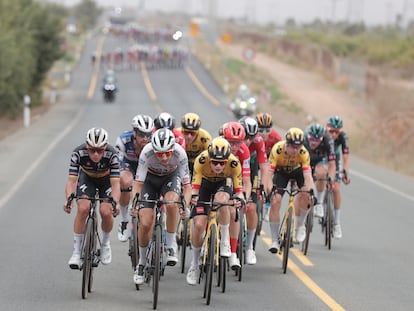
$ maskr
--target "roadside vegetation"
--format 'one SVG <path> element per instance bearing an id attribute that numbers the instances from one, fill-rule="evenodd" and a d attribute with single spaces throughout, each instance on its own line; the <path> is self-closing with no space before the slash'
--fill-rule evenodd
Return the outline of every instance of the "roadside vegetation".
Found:
<path id="1" fill-rule="evenodd" d="M 59 59 L 67 63 L 71 63 L 75 60 L 72 47 L 76 41 L 75 37 L 94 26 L 100 13 L 94 1 L 88 0 L 83 0 L 74 7 L 67 8 L 59 4 L 44 4 L 30 0 L 5 0 L 0 2 L 0 118 L 4 119 L 15 118 L 20 115 L 23 108 L 22 101 L 24 95 L 29 95 L 31 99 L 31 104 L 35 107 L 43 104 L 42 95 L 44 84 L 50 70 Z M 77 28 L 75 33 L 67 34 L 67 24 L 70 17 L 76 21 Z"/>

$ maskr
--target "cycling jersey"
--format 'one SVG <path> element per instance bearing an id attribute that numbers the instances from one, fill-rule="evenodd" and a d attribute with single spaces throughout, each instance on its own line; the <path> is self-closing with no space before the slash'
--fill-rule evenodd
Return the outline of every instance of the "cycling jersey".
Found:
<path id="1" fill-rule="evenodd" d="M 334 142 L 331 137 L 327 134 L 325 134 L 321 142 L 315 149 L 311 149 L 308 138 L 306 135 L 304 145 L 308 151 L 310 156 L 310 164 L 313 169 L 317 164 L 321 162 L 325 164 L 329 161 L 335 161 L 336 156 L 335 155 Z"/>
<path id="2" fill-rule="evenodd" d="M 287 173 L 293 172 L 296 168 L 297 169 L 301 168 L 303 172 L 310 171 L 310 158 L 309 153 L 306 148 L 302 146 L 299 152 L 296 156 L 292 157 L 286 154 L 286 141 L 280 141 L 274 145 L 271 151 L 269 159 L 270 169 L 273 173 L 275 170 L 280 171 Z"/>
<path id="3" fill-rule="evenodd" d="M 263 164 L 267 162 L 267 157 L 265 143 L 262 137 L 258 134 L 257 134 L 251 142 L 249 146 L 249 148 L 251 159 L 253 159 L 253 157 L 257 157 L 257 160 L 259 164 Z"/>
<path id="4" fill-rule="evenodd" d="M 238 193 L 243 191 L 242 186 L 242 171 L 240 163 L 238 159 L 235 155 L 231 154 L 230 155 L 221 174 L 217 174 L 213 172 L 210 165 L 210 161 L 207 150 L 205 150 L 197 157 L 194 164 L 194 168 L 192 182 L 192 187 L 199 190 L 203 179 L 212 182 L 222 182 L 228 178 L 232 178 L 233 188 L 234 193 Z"/>
<path id="5" fill-rule="evenodd" d="M 134 142 L 135 137 L 133 131 L 124 131 L 121 135 L 117 137 L 115 146 L 118 151 L 119 161 L 120 161 L 121 169 L 126 169 L 130 171 L 134 174 L 136 171 L 138 163 L 138 159 L 140 151 L 137 154 Z"/>
<path id="6" fill-rule="evenodd" d="M 192 143 L 186 145 L 186 150 L 189 162 L 193 164 L 195 159 L 203 150 L 207 150 L 209 144 L 211 140 L 212 139 L 210 134 L 205 130 L 200 128 L 197 132 L 197 135 Z M 182 133 L 186 129 L 180 128 L 177 129 Z"/>
<path id="7" fill-rule="evenodd" d="M 344 132 L 341 131 L 336 139 L 335 139 L 334 143 L 336 154 L 339 155 L 341 150 L 340 151 L 340 146 L 342 150 L 342 154 L 349 154 L 349 140 L 348 135 Z"/>
<path id="8" fill-rule="evenodd" d="M 242 166 L 242 176 L 245 177 L 250 177 L 250 153 L 249 149 L 245 143 L 241 143 L 240 147 L 236 153 L 234 154 L 239 160 Z"/>
<path id="9" fill-rule="evenodd" d="M 139 160 L 139 164 L 136 173 L 135 180 L 143 183 L 145 180 L 148 172 L 154 175 L 161 176 L 171 175 L 174 171 L 178 170 L 178 175 L 181 179 L 183 185 L 190 183 L 190 179 L 187 156 L 185 150 L 177 143 L 175 143 L 173 153 L 170 160 L 167 165 L 161 164 L 154 152 L 152 144 L 147 144 L 143 149 L 140 155 Z"/>
<path id="10" fill-rule="evenodd" d="M 99 178 L 108 176 L 111 178 L 119 178 L 120 174 L 120 168 L 118 154 L 115 148 L 108 144 L 101 159 L 97 164 L 90 159 L 88 151 L 86 147 L 86 143 L 84 143 L 73 150 L 71 157 L 69 171 L 69 175 L 72 177 L 78 177 L 81 170 L 90 177 L 95 178 Z"/>

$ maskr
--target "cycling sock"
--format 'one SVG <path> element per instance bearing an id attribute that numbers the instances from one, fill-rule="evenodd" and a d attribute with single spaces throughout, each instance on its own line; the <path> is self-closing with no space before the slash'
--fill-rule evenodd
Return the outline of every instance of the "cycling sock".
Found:
<path id="1" fill-rule="evenodd" d="M 121 221 L 124 222 L 128 222 L 128 205 L 126 206 L 122 206 L 120 207 L 121 215 Z"/>
<path id="2" fill-rule="evenodd" d="M 318 203 L 321 204 L 323 203 L 325 195 L 325 190 L 321 192 L 317 191 L 316 192 L 316 198 Z"/>
<path id="3" fill-rule="evenodd" d="M 334 223 L 335 225 L 340 224 L 340 209 L 338 209 L 334 208 Z"/>
<path id="4" fill-rule="evenodd" d="M 269 222 L 270 229 L 271 233 L 272 242 L 274 242 L 278 241 L 278 232 L 280 223 L 278 222 Z"/>
<path id="5" fill-rule="evenodd" d="M 220 237 L 222 241 L 224 241 L 228 240 L 229 234 L 229 224 L 225 225 L 220 225 L 220 233 L 221 237 Z"/>
<path id="6" fill-rule="evenodd" d="M 304 225 L 307 213 L 308 212 L 302 209 L 300 209 L 300 214 L 299 216 L 295 216 L 295 220 L 297 225 L 296 224 L 296 228 L 297 228 Z"/>
<path id="7" fill-rule="evenodd" d="M 199 258 L 201 250 L 201 247 L 194 247 L 193 245 L 192 250 L 193 257 L 192 258 L 191 267 L 198 267 L 199 265 Z"/>
<path id="8" fill-rule="evenodd" d="M 238 238 L 230 238 L 230 243 L 231 253 L 236 253 L 238 244 Z"/>
<path id="9" fill-rule="evenodd" d="M 254 229 L 252 230 L 247 230 L 248 241 L 248 245 L 247 249 L 249 250 L 253 250 L 253 244 L 256 230 Z"/>
<path id="10" fill-rule="evenodd" d="M 173 247 L 173 243 L 176 237 L 176 233 L 175 232 L 171 233 L 170 232 L 166 232 L 166 236 L 165 234 L 166 240 L 166 246 L 167 248 L 171 248 Z"/>
<path id="11" fill-rule="evenodd" d="M 143 247 L 139 246 L 139 255 L 140 253 L 139 259 L 139 263 L 137 264 L 141 265 L 145 265 L 146 261 L 146 255 L 148 247 L 148 246 Z"/>
<path id="12" fill-rule="evenodd" d="M 109 245 L 110 233 L 111 232 L 104 232 L 103 230 L 102 234 L 102 238 L 101 243 L 102 246 L 107 246 Z"/>
<path id="13" fill-rule="evenodd" d="M 74 246 L 73 253 L 80 254 L 81 250 L 81 246 L 83 241 L 84 234 L 78 234 L 74 233 Z"/>

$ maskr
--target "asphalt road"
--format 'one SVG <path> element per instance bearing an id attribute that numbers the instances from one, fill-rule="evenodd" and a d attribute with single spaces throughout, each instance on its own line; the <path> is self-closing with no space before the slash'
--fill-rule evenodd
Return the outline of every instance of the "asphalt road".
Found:
<path id="1" fill-rule="evenodd" d="M 95 273 L 94 292 L 85 300 L 81 299 L 81 273 L 69 269 L 67 262 L 72 252 L 72 228 L 74 213 L 68 216 L 62 209 L 70 154 L 73 148 L 83 142 L 86 130 L 95 125 L 107 128 L 112 144 L 122 131 L 129 129 L 132 117 L 140 112 L 154 116 L 164 110 L 174 114 L 178 122 L 183 114 L 190 111 L 197 112 L 202 117 L 203 126 L 215 136 L 220 125 L 233 118 L 225 109 L 223 93 L 200 64 L 192 60 L 187 69 L 127 70 L 117 72 L 120 90 L 115 103 L 105 104 L 99 88 L 103 75 L 102 69 L 96 72 L 90 63 L 90 55 L 103 44 L 103 50 L 128 46 L 127 41 L 109 36 L 104 40 L 98 35 L 88 42 L 79 65 L 73 74 L 71 84 L 61 95 L 61 99 L 46 115 L 35 121 L 29 129 L 23 129 L 0 142 L 0 298 L 0 310 L 116 310 L 147 310 L 152 308 L 150 287 L 135 291 L 126 244 L 117 241 L 115 229 L 111 238 L 113 261 L 109 266 L 99 266 Z M 228 275 L 227 291 L 223 294 L 214 288 L 210 309 L 219 310 L 342 310 L 407 310 L 413 307 L 414 271 L 410 265 L 414 255 L 411 247 L 414 215 L 412 190 L 413 180 L 376 167 L 354 157 L 351 161 L 351 184 L 343 189 L 343 239 L 334 241 L 330 252 L 323 244 L 323 237 L 318 228 L 312 233 L 309 253 L 305 260 L 298 251 L 292 255 L 287 274 L 281 274 L 281 260 L 267 251 L 269 234 L 268 225 L 264 224 L 264 233 L 257 246 L 257 265 L 244 267 L 242 283 L 232 275 Z M 158 310 L 206 310 L 201 286 L 188 286 L 178 267 L 168 267 L 160 285 Z"/>

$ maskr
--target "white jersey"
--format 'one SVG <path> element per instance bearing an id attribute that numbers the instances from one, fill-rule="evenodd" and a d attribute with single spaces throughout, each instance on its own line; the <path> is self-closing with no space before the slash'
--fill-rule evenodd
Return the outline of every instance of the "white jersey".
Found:
<path id="1" fill-rule="evenodd" d="M 138 167 L 136 173 L 135 180 L 137 181 L 144 182 L 146 178 L 148 170 L 152 174 L 159 176 L 164 176 L 168 175 L 172 173 L 178 169 L 178 175 L 181 179 L 183 185 L 190 183 L 190 176 L 188 164 L 188 160 L 186 152 L 178 143 L 175 143 L 173 154 L 168 164 L 166 165 L 161 164 L 161 163 L 156 156 L 151 143 L 148 143 L 143 149 L 140 155 Z"/>

